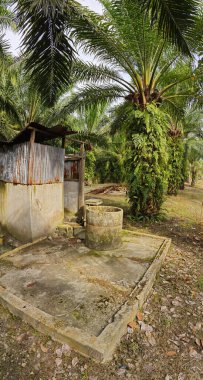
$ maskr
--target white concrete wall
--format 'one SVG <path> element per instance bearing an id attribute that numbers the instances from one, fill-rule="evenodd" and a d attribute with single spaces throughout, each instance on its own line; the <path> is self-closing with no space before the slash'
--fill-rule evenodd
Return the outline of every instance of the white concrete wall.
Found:
<path id="1" fill-rule="evenodd" d="M 34 240 L 42 236 L 45 236 L 53 231 L 57 225 L 63 221 L 64 215 L 64 198 L 63 183 L 59 183 L 39 185 L 16 185 L 7 183 L 0 186 L 0 202 L 2 202 L 0 209 L 0 224 L 12 235 L 18 239 L 25 242 Z"/>
<path id="2" fill-rule="evenodd" d="M 79 207 L 78 203 L 79 191 L 79 181 L 64 181 L 64 207 L 67 211 L 72 213 L 75 214 L 78 212 L 78 207 Z"/>

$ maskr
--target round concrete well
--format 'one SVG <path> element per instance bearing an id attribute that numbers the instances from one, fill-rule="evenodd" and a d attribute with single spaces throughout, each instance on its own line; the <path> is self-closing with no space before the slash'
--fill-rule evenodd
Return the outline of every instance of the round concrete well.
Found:
<path id="1" fill-rule="evenodd" d="M 108 206 L 89 206 L 86 210 L 86 243 L 87 247 L 94 249 L 102 250 L 106 250 L 115 249 L 121 246 L 122 242 L 121 237 L 121 233 L 123 221 L 123 210 L 120 208 Z"/>

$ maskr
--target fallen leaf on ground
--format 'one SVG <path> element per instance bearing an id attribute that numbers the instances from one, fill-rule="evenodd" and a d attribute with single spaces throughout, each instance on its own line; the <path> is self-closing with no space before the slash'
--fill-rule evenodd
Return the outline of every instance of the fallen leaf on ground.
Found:
<path id="1" fill-rule="evenodd" d="M 63 353 L 67 353 L 71 351 L 71 347 L 67 344 L 63 344 L 62 347 L 62 351 Z"/>
<path id="2" fill-rule="evenodd" d="M 138 311 L 137 313 L 137 317 L 138 321 L 142 321 L 143 319 L 143 315 L 141 311 Z"/>
<path id="3" fill-rule="evenodd" d="M 74 367 L 79 363 L 79 359 L 76 357 L 72 359 L 72 366 Z"/>
<path id="4" fill-rule="evenodd" d="M 153 331 L 153 327 L 144 323 L 145 322 L 140 321 L 137 323 L 139 323 L 141 331 L 148 332 L 152 332 Z"/>
<path id="5" fill-rule="evenodd" d="M 48 348 L 47 348 L 44 346 L 43 345 L 41 342 L 40 347 L 42 351 L 42 352 L 47 353 L 48 352 Z"/>
<path id="6" fill-rule="evenodd" d="M 149 342 L 151 346 L 156 346 L 156 341 L 154 337 L 151 333 L 147 332 L 146 333 L 146 334 L 148 341 Z"/>
<path id="7" fill-rule="evenodd" d="M 57 357 L 61 358 L 62 356 L 62 351 L 59 347 L 59 349 L 56 349 L 56 352 L 55 350 Z"/>
<path id="8" fill-rule="evenodd" d="M 136 329 L 140 326 L 134 321 L 132 321 L 128 323 L 128 327 L 133 328 L 131 329 Z"/>
<path id="9" fill-rule="evenodd" d="M 28 288 L 33 287 L 36 283 L 36 281 L 35 281 L 31 283 L 26 284 L 28 285 L 27 286 Z"/>
<path id="10" fill-rule="evenodd" d="M 166 352 L 166 354 L 168 357 L 172 357 L 176 356 L 177 352 L 175 351 L 170 351 Z"/>
<path id="11" fill-rule="evenodd" d="M 62 364 L 62 359 L 58 358 L 56 358 L 55 361 L 56 365 L 59 366 Z"/>
<path id="12" fill-rule="evenodd" d="M 189 353 L 190 357 L 199 359 L 201 355 L 191 346 L 189 348 Z"/>

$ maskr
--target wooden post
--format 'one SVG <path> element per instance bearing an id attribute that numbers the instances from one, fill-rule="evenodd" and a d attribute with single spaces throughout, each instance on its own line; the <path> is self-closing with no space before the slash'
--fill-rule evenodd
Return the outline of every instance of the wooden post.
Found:
<path id="1" fill-rule="evenodd" d="M 66 141 L 66 137 L 63 137 L 62 140 L 62 148 L 65 149 Z"/>
<path id="2" fill-rule="evenodd" d="M 36 132 L 34 128 L 32 131 L 31 129 L 30 143 L 33 144 L 35 142 L 35 138 Z"/>
<path id="3" fill-rule="evenodd" d="M 32 185 L 33 175 L 33 167 L 34 151 L 34 145 L 36 133 L 35 129 L 33 129 L 32 131 L 31 129 L 30 142 L 30 148 L 29 155 L 28 172 L 28 185 Z"/>
<path id="4" fill-rule="evenodd" d="M 79 210 L 79 214 L 80 218 L 84 220 L 85 213 L 84 204 L 85 206 L 84 197 L 84 190 L 85 172 L 85 154 L 84 143 L 82 143 L 80 147 L 80 154 L 79 171 Z"/>

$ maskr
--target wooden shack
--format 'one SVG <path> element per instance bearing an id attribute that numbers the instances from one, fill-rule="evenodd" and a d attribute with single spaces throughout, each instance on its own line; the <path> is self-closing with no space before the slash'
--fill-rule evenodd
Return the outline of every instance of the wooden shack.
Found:
<path id="1" fill-rule="evenodd" d="M 52 128 L 48 128 L 36 123 L 31 123 L 12 140 L 8 142 L 0 142 L 0 226 L 21 241 L 31 241 L 39 237 L 49 234 L 55 229 L 56 225 L 62 222 L 64 217 L 64 158 L 65 152 L 64 147 L 64 142 L 65 136 L 74 133 L 61 126 L 56 126 Z M 58 147 L 47 145 L 47 141 L 62 138 L 62 147 Z"/>

